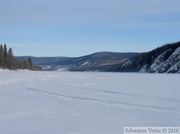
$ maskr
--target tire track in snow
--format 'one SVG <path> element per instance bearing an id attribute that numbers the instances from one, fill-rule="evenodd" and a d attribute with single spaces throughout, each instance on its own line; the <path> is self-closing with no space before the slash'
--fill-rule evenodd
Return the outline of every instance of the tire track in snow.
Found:
<path id="1" fill-rule="evenodd" d="M 85 103 L 94 103 L 94 104 L 107 106 L 109 105 L 121 108 L 122 109 L 133 110 L 138 111 L 153 112 L 169 114 L 180 116 L 180 111 L 179 109 L 175 109 L 164 107 L 159 107 L 146 105 L 142 105 L 124 102 L 112 101 L 111 100 L 107 101 L 89 98 L 72 96 L 68 95 L 61 94 L 48 91 L 46 91 L 39 89 L 29 87 L 24 84 L 28 83 L 30 80 L 32 84 L 34 80 L 35 82 L 38 77 L 38 79 L 43 78 L 40 76 L 35 76 L 37 77 L 32 77 L 24 79 L 20 79 L 13 81 L 4 83 L 3 85 L 5 88 L 23 90 L 28 90 L 32 91 L 28 93 L 33 94 L 37 94 L 32 92 L 36 92 L 40 93 L 37 95 L 41 95 L 57 99 L 73 100 Z M 94 91 L 103 92 L 111 94 L 120 95 L 124 95 L 138 97 L 153 98 L 162 100 L 169 101 L 179 102 L 180 100 L 164 98 L 147 96 L 137 95 L 139 94 L 132 94 L 120 92 L 112 91 L 108 90 L 94 89 L 86 87 L 81 87 L 81 88 Z M 18 95 L 17 97 L 22 97 L 26 98 L 27 96 Z M 71 86 L 73 88 L 77 88 L 79 87 L 75 87 Z M 49 79 L 50 78 L 45 78 L 45 79 Z M 51 80 L 52 78 L 50 76 Z M 5 93 L 7 93 L 6 91 Z M 10 92 L 9 94 L 11 94 Z M 29 99 L 31 99 L 30 97 Z"/>
<path id="2" fill-rule="evenodd" d="M 48 91 L 44 91 L 40 89 L 33 88 L 25 86 L 22 82 L 21 84 L 22 88 L 28 90 L 29 90 L 40 93 L 41 95 L 45 95 L 50 97 L 52 98 L 61 99 L 70 100 L 88 103 L 94 103 L 94 104 L 107 106 L 109 105 L 117 107 L 128 110 L 142 111 L 149 112 L 153 112 L 159 113 L 170 114 L 178 116 L 180 116 L 180 110 L 178 109 L 169 108 L 165 107 L 159 107 L 146 105 L 142 105 L 130 103 L 125 102 L 111 101 L 106 101 L 95 99 L 81 97 L 71 96 L 66 95 L 52 92 Z"/>
<path id="3" fill-rule="evenodd" d="M 120 95 L 130 96 L 137 97 L 147 98 L 161 100 L 175 102 L 180 103 L 180 100 L 176 99 L 168 98 L 159 97 L 153 96 L 148 96 L 144 95 L 134 94 L 122 92 L 107 90 L 98 89 L 85 87 L 82 89 L 85 89 L 95 91 L 107 93 L 111 94 Z M 74 87 L 72 88 L 76 88 L 78 87 Z"/>

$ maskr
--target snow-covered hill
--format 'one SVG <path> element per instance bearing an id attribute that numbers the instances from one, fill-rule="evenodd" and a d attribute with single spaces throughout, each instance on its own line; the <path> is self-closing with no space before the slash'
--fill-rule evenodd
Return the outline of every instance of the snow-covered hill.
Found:
<path id="1" fill-rule="evenodd" d="M 167 126 L 178 127 L 180 126 L 180 101 L 179 94 L 180 94 L 179 85 L 180 75 L 168 74 L 152 74 L 130 73 L 98 73 L 76 72 L 65 72 L 51 71 L 47 72 L 17 71 L 6 71 L 0 71 L 0 134 L 123 134 L 123 128 L 128 126 L 139 127 L 143 126 L 150 127 L 154 126 L 157 127 Z"/>
<path id="2" fill-rule="evenodd" d="M 172 50 L 170 49 L 164 52 L 156 58 L 149 68 L 148 69 L 146 65 L 145 65 L 141 68 L 140 73 L 141 71 L 146 72 L 151 72 L 164 73 L 164 72 L 171 73 L 180 73 L 180 47 L 176 49 L 172 54 L 173 55 L 170 55 L 168 59 L 165 60 L 165 57 L 166 53 L 167 53 Z"/>
<path id="3" fill-rule="evenodd" d="M 180 73 L 180 42 L 175 42 L 177 43 L 172 43 L 164 45 L 153 50 L 148 52 L 140 53 L 121 53 L 105 52 L 101 52 L 88 55 L 80 57 L 73 58 L 61 57 L 31 57 L 34 65 L 39 66 L 43 69 L 46 70 L 58 70 L 79 71 L 96 71 L 117 72 L 134 72 L 155 73 Z M 29 57 L 17 57 L 20 59 L 26 59 Z"/>
<path id="4" fill-rule="evenodd" d="M 97 53 L 96 53 L 80 57 L 75 57 L 71 58 L 65 57 L 31 57 L 33 64 L 40 67 L 45 70 L 61 70 L 78 71 L 108 71 L 108 70 L 111 66 L 123 63 L 130 58 L 138 54 L 139 53 L 124 53 L 106 52 L 99 52 Z M 20 59 L 24 59 L 22 60 L 29 58 L 26 56 L 22 57 L 17 57 Z"/>
<path id="5" fill-rule="evenodd" d="M 161 47 L 155 49 L 149 52 L 145 53 L 143 53 L 130 59 L 121 65 L 117 68 L 114 70 L 129 72 L 127 71 L 134 72 L 139 72 L 158 73 L 180 73 L 180 42 L 175 43 L 169 44 L 168 44 Z"/>

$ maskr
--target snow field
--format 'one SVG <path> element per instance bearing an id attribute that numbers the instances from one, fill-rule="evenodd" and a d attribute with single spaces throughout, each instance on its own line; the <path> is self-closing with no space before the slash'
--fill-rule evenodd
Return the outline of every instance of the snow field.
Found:
<path id="1" fill-rule="evenodd" d="M 180 96 L 179 98 L 180 90 L 180 75 L 176 74 L 150 74 L 128 73 L 112 73 L 78 72 L 60 72 L 56 71 L 52 72 L 15 71 L 14 71 L 0 71 L 0 134 L 79 134 L 123 134 L 123 127 L 135 126 L 158 126 L 160 127 L 165 126 L 180 127 Z"/>

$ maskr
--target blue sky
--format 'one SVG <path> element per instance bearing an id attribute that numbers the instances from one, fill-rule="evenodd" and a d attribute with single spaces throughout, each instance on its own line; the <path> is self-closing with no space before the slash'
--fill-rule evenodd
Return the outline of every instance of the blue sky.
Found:
<path id="1" fill-rule="evenodd" d="M 14 55 L 20 56 L 24 55 L 41 56 L 80 56 L 100 51 L 129 52 L 139 52 L 148 51 L 166 43 L 179 41 L 180 29 L 180 0 L 97 0 L 30 0 L 0 0 L 0 43 L 3 44 L 5 43 L 14 50 Z"/>

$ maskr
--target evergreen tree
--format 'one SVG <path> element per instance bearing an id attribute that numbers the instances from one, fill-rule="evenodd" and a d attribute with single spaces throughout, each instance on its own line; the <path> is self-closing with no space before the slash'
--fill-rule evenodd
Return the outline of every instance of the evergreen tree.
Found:
<path id="1" fill-rule="evenodd" d="M 41 70 L 40 68 L 36 67 L 35 68 L 32 64 L 32 61 L 30 57 L 26 60 L 20 61 L 22 60 L 19 60 L 14 57 L 12 48 L 9 48 L 7 52 L 7 47 L 5 43 L 3 47 L 3 45 L 0 45 L 0 68 L 4 69 L 6 68 L 11 70 L 22 69 L 37 70 Z"/>
<path id="2" fill-rule="evenodd" d="M 7 58 L 7 64 L 9 69 L 15 69 L 15 62 L 12 49 L 10 48 L 9 47 Z"/>
<path id="3" fill-rule="evenodd" d="M 7 48 L 6 44 L 4 44 L 3 53 L 3 69 L 5 68 L 9 68 L 8 67 L 7 64 L 8 66 L 7 55 Z"/>
<path id="4" fill-rule="evenodd" d="M 5 68 L 5 64 L 4 51 L 3 45 L 1 43 L 0 48 L 0 68 L 4 68 L 3 69 Z"/>
<path id="5" fill-rule="evenodd" d="M 0 69 L 2 66 L 3 54 L 3 47 L 1 43 L 0 48 Z"/>
<path id="6" fill-rule="evenodd" d="M 7 47 L 5 43 L 4 45 L 4 56 L 6 59 L 7 55 Z"/>
<path id="7" fill-rule="evenodd" d="M 30 65 L 30 68 L 32 68 L 32 61 L 30 57 L 28 57 L 28 61 Z"/>

